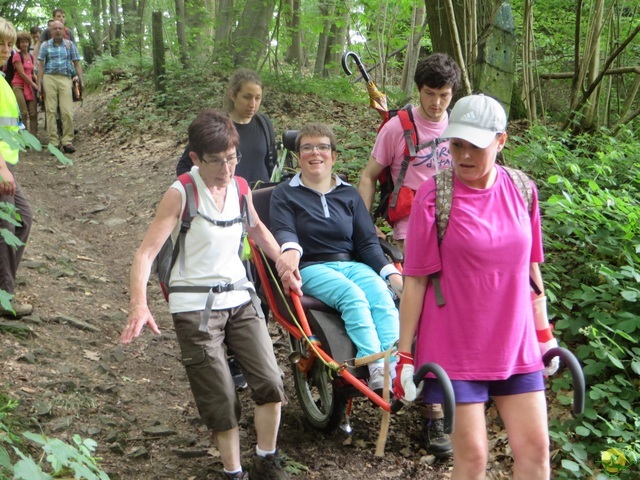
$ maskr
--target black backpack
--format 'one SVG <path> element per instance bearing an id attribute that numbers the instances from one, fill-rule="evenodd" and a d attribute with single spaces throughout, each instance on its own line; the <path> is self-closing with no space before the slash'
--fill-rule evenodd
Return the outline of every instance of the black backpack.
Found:
<path id="1" fill-rule="evenodd" d="M 256 115 L 257 120 L 261 127 L 267 141 L 267 154 L 265 161 L 269 176 L 271 176 L 277 162 L 277 151 L 275 133 L 273 126 L 268 116 L 259 112 Z"/>
<path id="2" fill-rule="evenodd" d="M 6 65 L 1 69 L 5 75 L 5 79 L 10 86 L 13 79 L 15 75 L 15 69 L 13 63 L 14 54 L 18 53 L 24 62 L 24 59 L 19 51 L 12 50 L 8 60 L 7 59 Z"/>

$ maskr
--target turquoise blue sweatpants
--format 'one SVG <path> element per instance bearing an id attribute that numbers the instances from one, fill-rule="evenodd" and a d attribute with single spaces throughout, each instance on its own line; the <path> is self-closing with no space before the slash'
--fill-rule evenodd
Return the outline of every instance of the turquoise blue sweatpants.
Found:
<path id="1" fill-rule="evenodd" d="M 347 333 L 356 346 L 358 358 L 383 351 L 389 348 L 399 338 L 399 315 L 394 303 L 392 294 L 383 279 L 372 269 L 364 263 L 356 262 L 342 262 L 338 261 L 314 264 L 304 267 L 301 271 L 303 293 L 311 295 L 340 312 L 345 323 Z"/>

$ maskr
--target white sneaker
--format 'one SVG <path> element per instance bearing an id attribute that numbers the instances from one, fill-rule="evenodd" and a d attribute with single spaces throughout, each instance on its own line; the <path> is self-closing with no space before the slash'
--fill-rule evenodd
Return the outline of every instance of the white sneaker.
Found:
<path id="1" fill-rule="evenodd" d="M 368 385 L 371 390 L 376 391 L 382 391 L 384 386 L 384 364 L 368 364 L 369 374 Z"/>

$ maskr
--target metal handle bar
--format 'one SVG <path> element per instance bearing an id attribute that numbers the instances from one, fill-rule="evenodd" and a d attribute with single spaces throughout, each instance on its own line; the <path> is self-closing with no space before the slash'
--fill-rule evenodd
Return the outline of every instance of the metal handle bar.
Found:
<path id="1" fill-rule="evenodd" d="M 351 75 L 353 73 L 348 66 L 347 62 L 349 57 L 352 57 L 362 75 L 364 80 L 368 83 L 371 82 L 371 78 L 368 73 L 366 69 L 362 63 L 360 58 L 354 51 L 348 51 L 343 54 L 342 59 L 342 66 L 344 71 L 347 75 Z"/>
<path id="2" fill-rule="evenodd" d="M 585 404 L 585 396 L 586 384 L 583 371 L 579 362 L 573 353 L 566 349 L 561 347 L 555 347 L 545 352 L 542 358 L 545 365 L 548 365 L 554 357 L 559 356 L 562 361 L 567 365 L 571 373 L 574 393 L 573 408 L 573 415 L 575 416 L 584 412 Z"/>
<path id="3" fill-rule="evenodd" d="M 444 431 L 447 433 L 453 433 L 455 410 L 455 397 L 452 385 L 448 376 L 442 367 L 435 363 L 425 363 L 418 369 L 413 378 L 415 384 L 418 385 L 428 373 L 433 373 L 438 381 L 444 395 Z M 395 413 L 402 409 L 404 405 L 403 401 L 396 399 L 391 406 L 391 412 Z"/>

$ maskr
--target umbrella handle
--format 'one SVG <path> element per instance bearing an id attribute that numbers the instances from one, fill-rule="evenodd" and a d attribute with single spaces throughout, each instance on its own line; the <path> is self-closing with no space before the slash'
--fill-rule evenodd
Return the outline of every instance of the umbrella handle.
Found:
<path id="1" fill-rule="evenodd" d="M 371 82 L 371 78 L 368 73 L 366 69 L 362 63 L 360 58 L 354 51 L 348 51 L 343 54 L 342 59 L 342 65 L 344 72 L 348 75 L 352 75 L 352 72 L 348 66 L 347 62 L 349 57 L 352 57 L 362 75 L 364 79 L 367 83 Z"/>
<path id="2" fill-rule="evenodd" d="M 548 365 L 553 358 L 557 356 L 568 366 L 572 376 L 573 387 L 574 391 L 573 412 L 574 416 L 584 413 L 585 403 L 585 379 L 583 371 L 577 358 L 567 349 L 560 347 L 555 347 L 547 351 L 542 358 L 544 364 Z"/>
<path id="3" fill-rule="evenodd" d="M 444 429 L 445 433 L 453 433 L 455 417 L 455 396 L 452 384 L 444 369 L 437 364 L 431 362 L 426 363 L 419 367 L 413 378 L 415 384 L 418 385 L 428 373 L 433 373 L 439 383 L 444 395 Z M 391 406 L 391 413 L 397 413 L 404 405 L 403 401 L 395 399 Z"/>

